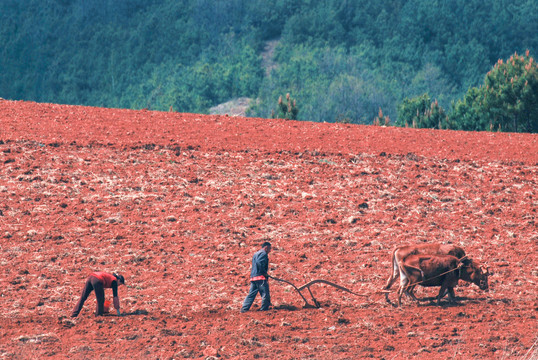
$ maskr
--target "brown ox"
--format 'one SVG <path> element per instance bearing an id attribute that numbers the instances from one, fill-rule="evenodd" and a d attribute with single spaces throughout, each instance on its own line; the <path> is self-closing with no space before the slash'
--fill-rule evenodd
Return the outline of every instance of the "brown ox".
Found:
<path id="1" fill-rule="evenodd" d="M 449 302 L 453 303 L 455 300 L 454 288 L 460 279 L 467 282 L 471 282 L 477 285 L 482 290 L 488 290 L 488 279 L 489 271 L 483 271 L 481 266 L 476 262 L 467 258 L 460 259 L 450 255 L 411 255 L 406 257 L 401 265 L 400 284 L 398 302 L 400 306 L 403 293 L 407 290 L 411 296 L 418 302 L 413 292 L 416 285 L 428 287 L 435 286 L 441 286 L 437 299 L 439 305 L 446 292 L 448 292 Z"/>
<path id="2" fill-rule="evenodd" d="M 392 252 L 391 261 L 392 267 L 392 271 L 383 290 L 389 290 L 392 285 L 401 274 L 401 265 L 404 259 L 410 255 L 417 254 L 428 254 L 451 255 L 459 259 L 463 258 L 465 256 L 465 252 L 461 247 L 451 244 L 444 244 L 434 243 L 432 244 L 422 244 L 406 245 L 395 248 Z M 388 292 L 385 292 L 386 301 L 389 302 Z"/>

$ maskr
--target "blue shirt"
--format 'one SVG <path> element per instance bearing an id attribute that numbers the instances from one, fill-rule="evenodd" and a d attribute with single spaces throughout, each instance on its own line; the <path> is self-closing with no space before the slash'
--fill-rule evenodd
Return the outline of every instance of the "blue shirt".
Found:
<path id="1" fill-rule="evenodd" d="M 263 276 L 267 279 L 268 265 L 268 256 L 267 252 L 263 249 L 261 249 L 254 254 L 252 261 L 251 279 L 259 276 Z"/>

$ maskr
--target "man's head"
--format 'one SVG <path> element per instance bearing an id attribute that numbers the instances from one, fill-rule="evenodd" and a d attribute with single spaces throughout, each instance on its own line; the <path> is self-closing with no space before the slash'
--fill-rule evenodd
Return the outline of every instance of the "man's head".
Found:
<path id="1" fill-rule="evenodd" d="M 113 275 L 115 276 L 118 281 L 119 284 L 125 285 L 125 280 L 123 275 L 121 275 L 114 273 Z"/>
<path id="2" fill-rule="evenodd" d="M 266 253 L 269 253 L 271 250 L 271 243 L 266 241 L 262 245 L 262 249 L 264 249 Z"/>

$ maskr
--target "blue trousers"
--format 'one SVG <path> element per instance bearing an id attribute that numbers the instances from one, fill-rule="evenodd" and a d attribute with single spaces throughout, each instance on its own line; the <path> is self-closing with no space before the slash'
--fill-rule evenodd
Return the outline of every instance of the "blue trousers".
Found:
<path id="1" fill-rule="evenodd" d="M 271 303 L 270 300 L 270 296 L 269 285 L 267 280 L 260 280 L 256 281 L 252 281 L 250 287 L 249 293 L 245 299 L 240 312 L 245 312 L 249 310 L 255 299 L 258 292 L 260 293 L 262 300 L 260 311 L 268 310 Z"/>

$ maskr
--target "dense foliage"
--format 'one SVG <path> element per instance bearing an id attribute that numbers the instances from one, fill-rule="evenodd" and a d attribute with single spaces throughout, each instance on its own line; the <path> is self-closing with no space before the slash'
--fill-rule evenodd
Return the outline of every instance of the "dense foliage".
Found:
<path id="1" fill-rule="evenodd" d="M 485 86 L 481 88 L 484 103 L 483 110 L 490 120 L 490 127 L 511 131 L 538 132 L 538 66 L 527 50 L 526 56 L 519 56 L 515 54 L 505 63 L 501 59 L 485 77 Z"/>
<path id="2" fill-rule="evenodd" d="M 406 98 L 398 107 L 398 115 L 399 121 L 398 125 L 410 126 L 416 128 L 421 128 L 444 129 L 454 128 L 449 122 L 448 116 L 443 108 L 439 105 L 438 100 L 432 101 L 428 94 L 424 94 L 421 96 L 410 99 Z"/>
<path id="3" fill-rule="evenodd" d="M 484 82 L 484 76 L 499 59 L 506 59 L 516 52 L 538 54 L 538 3 L 534 0 L 492 1 L 468 0 L 427 1 L 423 0 L 325 0 L 321 1 L 209 0 L 2 0 L 0 4 L 0 96 L 5 98 L 112 107 L 144 108 L 206 113 L 210 107 L 237 97 L 259 98 L 257 105 L 250 110 L 250 115 L 269 117 L 281 94 L 290 93 L 300 106 L 299 120 L 336 121 L 340 119 L 356 123 L 372 123 L 381 108 L 384 115 L 401 123 L 412 123 L 412 119 L 399 118 L 398 106 L 424 94 L 437 101 L 440 111 L 454 102 L 454 114 L 445 125 L 466 129 L 486 129 L 491 125 L 496 129 L 526 131 L 537 114 L 513 102 L 510 110 L 518 112 L 517 118 L 497 110 L 503 101 L 513 101 L 510 96 L 496 97 L 491 94 L 487 96 L 488 118 L 473 105 L 483 96 L 477 86 Z M 279 40 L 273 58 L 266 59 L 264 49 L 269 40 Z M 488 75 L 485 87 L 501 89 L 499 76 Z M 504 126 L 509 116 L 512 125 Z"/>
<path id="4" fill-rule="evenodd" d="M 487 73 L 484 84 L 478 88 L 474 87 L 470 88 L 464 98 L 456 103 L 451 116 L 455 128 L 466 130 L 491 130 L 521 132 L 538 132 L 538 66 L 536 62 L 527 51 L 525 56 L 513 55 L 505 62 L 501 59 L 495 65 L 492 70 Z"/>

